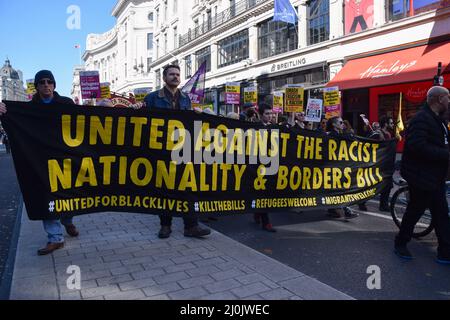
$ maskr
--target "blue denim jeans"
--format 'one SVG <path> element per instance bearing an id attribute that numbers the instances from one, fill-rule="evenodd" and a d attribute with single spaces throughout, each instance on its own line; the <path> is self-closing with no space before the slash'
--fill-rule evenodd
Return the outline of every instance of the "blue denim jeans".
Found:
<path id="1" fill-rule="evenodd" d="M 63 229 L 62 223 L 63 224 L 65 225 L 72 224 L 72 218 L 63 218 L 60 220 L 43 220 L 43 223 L 44 229 L 47 233 L 48 237 L 48 242 L 51 243 L 57 243 L 64 242 Z"/>

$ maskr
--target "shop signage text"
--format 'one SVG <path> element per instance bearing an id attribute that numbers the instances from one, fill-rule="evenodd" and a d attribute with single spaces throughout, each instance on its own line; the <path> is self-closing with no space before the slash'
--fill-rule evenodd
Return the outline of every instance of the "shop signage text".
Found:
<path id="1" fill-rule="evenodd" d="M 409 61 L 411 62 L 401 63 L 399 59 L 392 63 L 385 65 L 385 60 L 381 60 L 378 64 L 374 66 L 370 66 L 367 70 L 360 74 L 360 79 L 369 78 L 377 78 L 389 76 L 397 75 L 406 70 L 414 66 L 417 62 L 417 60 Z"/>
<path id="2" fill-rule="evenodd" d="M 300 66 L 306 64 L 306 58 L 302 57 L 303 58 L 298 58 L 290 61 L 281 63 L 277 63 L 273 64 L 271 68 L 271 72 L 281 71 L 284 70 Z"/>

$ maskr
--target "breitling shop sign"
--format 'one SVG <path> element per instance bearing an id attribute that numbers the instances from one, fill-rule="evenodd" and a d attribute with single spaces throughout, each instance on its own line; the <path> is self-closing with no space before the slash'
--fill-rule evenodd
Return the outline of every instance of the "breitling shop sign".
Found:
<path id="1" fill-rule="evenodd" d="M 273 64 L 271 68 L 271 72 L 276 72 L 285 70 L 301 66 L 306 65 L 306 58 L 304 57 L 301 57 L 297 58 L 278 63 Z"/>

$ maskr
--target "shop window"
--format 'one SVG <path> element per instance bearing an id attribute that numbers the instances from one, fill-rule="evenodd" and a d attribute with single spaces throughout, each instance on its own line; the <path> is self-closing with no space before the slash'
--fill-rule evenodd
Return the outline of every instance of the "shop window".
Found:
<path id="1" fill-rule="evenodd" d="M 386 0 L 387 20 L 390 21 L 394 21 L 419 14 L 420 13 L 429 11 L 434 10 L 440 7 L 444 2 L 443 0 Z"/>
<path id="2" fill-rule="evenodd" d="M 400 97 L 400 93 L 396 93 L 394 94 L 387 94 L 379 96 L 379 100 L 378 117 L 380 118 L 384 116 L 392 117 L 395 123 L 397 119 L 399 109 Z M 409 121 L 417 112 L 423 105 L 423 101 L 409 101 L 403 94 L 402 99 L 402 112 L 401 116 L 405 127 L 406 128 Z"/>
<path id="3" fill-rule="evenodd" d="M 329 19 L 330 21 L 329 12 L 329 0 L 311 0 L 308 9 L 308 44 L 310 45 L 318 43 L 325 41 L 329 39 L 329 32 L 330 26 Z"/>
<path id="4" fill-rule="evenodd" d="M 210 46 L 209 46 L 195 52 L 197 63 L 197 68 L 199 68 L 200 67 L 202 63 L 206 61 L 206 70 L 208 73 L 211 69 L 211 51 Z"/>
<path id="5" fill-rule="evenodd" d="M 189 55 L 184 58 L 185 62 L 185 78 L 187 78 L 191 76 L 192 74 L 192 69 L 191 56 Z"/>
<path id="6" fill-rule="evenodd" d="M 219 54 L 219 68 L 222 67 L 237 63 L 249 57 L 249 39 L 248 30 L 244 30 L 237 33 L 218 42 Z"/>
<path id="7" fill-rule="evenodd" d="M 155 85 L 156 89 L 159 89 L 161 86 L 161 74 L 159 69 L 155 71 Z"/>
<path id="8" fill-rule="evenodd" d="M 283 22 L 268 20 L 258 25 L 258 37 L 259 59 L 262 59 L 276 55 L 294 50 L 298 47 L 298 36 L 296 30 L 298 24 L 296 23 L 295 25 Z"/>

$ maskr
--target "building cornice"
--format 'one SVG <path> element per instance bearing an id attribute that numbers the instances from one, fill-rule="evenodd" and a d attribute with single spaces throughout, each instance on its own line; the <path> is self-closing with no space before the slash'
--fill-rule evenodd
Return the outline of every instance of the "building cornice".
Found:
<path id="1" fill-rule="evenodd" d="M 177 49 L 172 51 L 171 54 L 166 54 L 153 62 L 150 67 L 153 67 L 166 62 L 170 60 L 178 54 L 183 53 L 189 51 L 197 46 L 202 43 L 207 43 L 207 39 L 208 40 L 213 37 L 219 36 L 228 30 L 232 29 L 238 25 L 246 22 L 253 17 L 259 16 L 260 15 L 268 10 L 273 9 L 274 0 L 269 0 L 260 4 L 252 9 L 237 16 L 223 24 L 209 31 L 197 38 L 182 46 Z"/>

